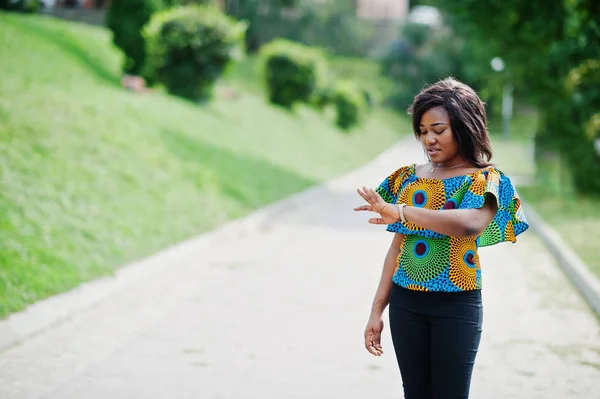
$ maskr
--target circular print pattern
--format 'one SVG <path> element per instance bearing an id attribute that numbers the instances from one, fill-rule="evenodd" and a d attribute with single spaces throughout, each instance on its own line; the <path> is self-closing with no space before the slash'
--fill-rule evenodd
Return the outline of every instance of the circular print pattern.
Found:
<path id="1" fill-rule="evenodd" d="M 446 209 L 444 210 L 450 209 L 454 209 L 458 208 L 457 202 L 456 199 L 452 198 L 451 198 L 443 205 L 442 209 Z"/>
<path id="2" fill-rule="evenodd" d="M 483 173 L 480 173 L 473 177 L 473 180 L 469 190 L 475 194 L 475 195 L 482 196 L 485 194 L 486 184 L 487 186 L 487 181 L 486 176 L 483 175 Z"/>
<path id="3" fill-rule="evenodd" d="M 503 235 L 500 227 L 497 222 L 493 220 L 484 231 L 480 237 L 479 242 L 479 246 L 487 246 L 495 244 L 503 241 Z"/>
<path id="4" fill-rule="evenodd" d="M 427 198 L 427 193 L 423 190 L 417 190 L 413 193 L 412 198 L 412 202 L 415 207 L 423 207 L 426 205 L 428 197 Z"/>
<path id="5" fill-rule="evenodd" d="M 414 235 L 407 235 L 405 241 L 403 250 L 400 257 L 400 264 L 405 274 L 412 280 L 416 282 L 422 282 L 430 280 L 441 274 L 447 266 L 449 262 L 449 238 L 427 238 Z"/>
<path id="6" fill-rule="evenodd" d="M 477 276 L 477 271 L 480 267 L 479 260 L 474 240 L 470 237 L 461 238 L 455 237 L 450 237 L 450 266 L 449 277 L 453 284 L 463 290 L 471 290 L 476 288 Z"/>
<path id="7" fill-rule="evenodd" d="M 427 180 L 419 179 L 417 181 L 407 184 L 400 194 L 399 203 L 405 203 L 411 206 L 440 210 L 446 201 L 443 182 L 438 180 Z"/>

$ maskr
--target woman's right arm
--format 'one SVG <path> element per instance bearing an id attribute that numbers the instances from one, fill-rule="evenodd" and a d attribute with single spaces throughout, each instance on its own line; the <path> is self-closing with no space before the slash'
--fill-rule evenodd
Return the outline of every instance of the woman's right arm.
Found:
<path id="1" fill-rule="evenodd" d="M 379 356 L 383 353 L 380 341 L 383 326 L 382 315 L 389 302 L 389 297 L 393 282 L 392 279 L 397 263 L 397 257 L 399 256 L 404 237 L 404 235 L 396 233 L 388 250 L 385 258 L 382 272 L 379 284 L 372 304 L 370 317 L 366 327 L 364 336 L 365 340 L 365 346 L 368 351 L 375 356 Z"/>

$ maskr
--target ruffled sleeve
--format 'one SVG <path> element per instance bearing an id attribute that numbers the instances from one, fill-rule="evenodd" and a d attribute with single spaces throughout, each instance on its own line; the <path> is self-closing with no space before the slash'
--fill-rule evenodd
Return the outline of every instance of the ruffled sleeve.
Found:
<path id="1" fill-rule="evenodd" d="M 402 192 L 406 184 L 411 183 L 415 178 L 414 174 L 415 166 L 410 164 L 409 166 L 405 166 L 397 170 L 393 173 L 380 184 L 376 190 L 387 203 L 396 204 L 399 202 L 399 197 L 402 197 Z M 429 232 L 415 225 L 412 226 L 417 230 L 415 231 L 410 229 L 400 221 L 387 225 L 387 232 L 406 234 Z M 437 236 L 437 233 L 430 233 Z"/>
<path id="2" fill-rule="evenodd" d="M 411 169 L 410 166 L 405 166 L 400 168 L 387 177 L 377 188 L 376 191 L 387 203 L 396 204 L 398 199 L 398 196 L 401 191 L 402 185 L 404 181 L 409 174 Z"/>
<path id="3" fill-rule="evenodd" d="M 527 230 L 529 226 L 522 208 L 520 199 L 516 190 L 509 177 L 499 170 L 493 167 L 475 176 L 472 183 L 462 199 L 458 209 L 480 208 L 483 206 L 486 194 L 494 195 L 497 200 L 498 206 L 497 212 L 493 220 L 478 238 L 478 246 L 488 246 L 507 241 L 516 242 L 516 236 Z"/>

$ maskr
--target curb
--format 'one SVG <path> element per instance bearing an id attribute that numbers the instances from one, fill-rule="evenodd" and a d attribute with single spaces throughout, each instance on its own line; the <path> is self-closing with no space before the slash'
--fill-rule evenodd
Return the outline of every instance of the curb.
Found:
<path id="1" fill-rule="evenodd" d="M 574 287 L 578 290 L 593 312 L 600 318 L 600 281 L 591 273 L 586 265 L 577 255 L 564 241 L 556 231 L 546 224 L 530 204 L 525 202 L 527 218 L 531 226 L 542 240 Z"/>
<path id="2" fill-rule="evenodd" d="M 37 302 L 20 312 L 11 315 L 6 319 L 0 321 L 0 351 L 7 349 L 38 333 L 67 320 L 74 315 L 92 307 L 113 294 L 143 279 L 163 271 L 170 265 L 181 262 L 208 248 L 211 241 L 219 236 L 252 232 L 258 230 L 277 214 L 301 205 L 326 193 L 338 184 L 375 166 L 398 152 L 405 140 L 400 139 L 397 143 L 367 163 L 342 175 L 270 204 L 252 212 L 244 218 L 229 221 L 203 234 L 167 248 L 154 255 L 133 262 L 117 269 L 114 275 L 85 283 L 71 290 Z"/>

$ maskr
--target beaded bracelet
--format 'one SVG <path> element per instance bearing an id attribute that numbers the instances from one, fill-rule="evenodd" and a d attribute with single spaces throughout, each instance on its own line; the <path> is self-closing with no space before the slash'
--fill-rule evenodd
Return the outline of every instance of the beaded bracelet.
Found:
<path id="1" fill-rule="evenodd" d="M 400 220 L 404 223 L 406 223 L 406 219 L 404 215 L 404 207 L 405 207 L 408 205 L 404 203 L 400 203 L 402 204 L 397 204 L 397 206 L 399 213 Z"/>

